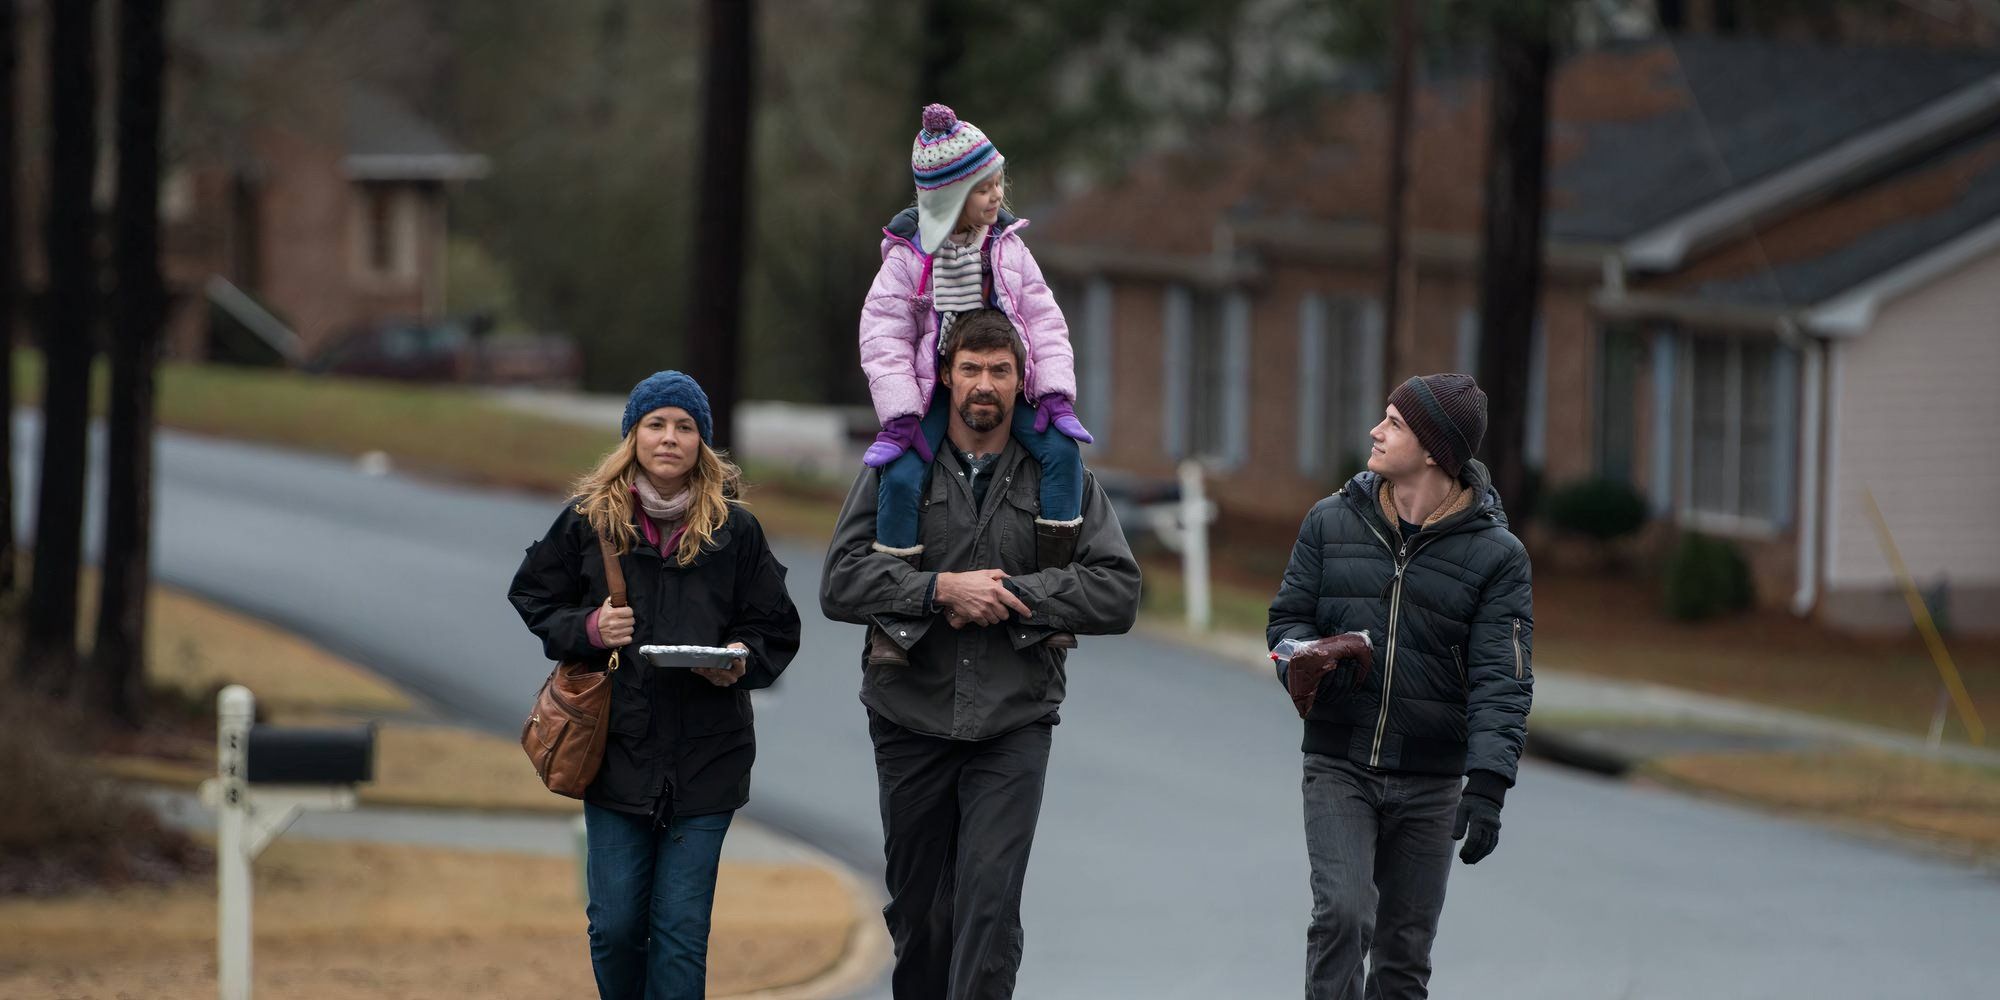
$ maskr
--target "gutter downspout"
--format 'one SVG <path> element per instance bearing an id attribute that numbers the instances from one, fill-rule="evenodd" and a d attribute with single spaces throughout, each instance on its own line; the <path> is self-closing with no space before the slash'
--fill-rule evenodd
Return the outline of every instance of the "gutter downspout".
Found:
<path id="1" fill-rule="evenodd" d="M 1800 464 L 1799 517 L 1796 546 L 1797 552 L 1796 589 L 1791 601 L 1791 613 L 1802 618 L 1810 615 L 1818 601 L 1820 529 L 1822 501 L 1821 467 L 1824 414 L 1824 343 L 1817 338 L 1803 335 L 1794 321 L 1788 319 L 1781 322 L 1780 338 L 1798 349 L 1803 359 L 1802 376 L 1804 391 L 1801 401 L 1799 454 Z"/>

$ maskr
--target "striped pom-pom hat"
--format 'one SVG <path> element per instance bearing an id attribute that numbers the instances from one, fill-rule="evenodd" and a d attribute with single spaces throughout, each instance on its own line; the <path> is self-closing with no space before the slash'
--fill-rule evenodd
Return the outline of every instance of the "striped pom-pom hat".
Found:
<path id="1" fill-rule="evenodd" d="M 956 226 L 970 190 L 1002 168 L 1005 159 L 989 139 L 976 125 L 958 119 L 952 109 L 942 104 L 931 104 L 923 109 L 921 129 L 913 143 L 911 164 L 918 195 L 920 249 L 926 254 L 934 253 Z"/>

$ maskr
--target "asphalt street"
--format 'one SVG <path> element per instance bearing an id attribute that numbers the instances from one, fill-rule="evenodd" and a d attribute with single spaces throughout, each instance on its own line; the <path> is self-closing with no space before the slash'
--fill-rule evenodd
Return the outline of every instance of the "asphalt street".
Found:
<path id="1" fill-rule="evenodd" d="M 1456 867 L 1435 954 L 1436 997 L 1856 998 L 1985 996 L 2000 979 L 2000 880 L 1966 867 L 1815 826 L 1531 763 L 1508 800 L 1498 852 L 1486 863 Z M 1037 998 L 1259 998 L 1300 996 L 1308 899 L 1299 802 L 1299 730 L 1288 699 L 1267 674 L 1143 637 L 1086 638 L 1075 655 L 1024 905 L 1027 940 L 1018 996 Z M 503 596 L 523 549 L 554 519 L 560 499 L 371 474 L 350 461 L 169 434 L 160 443 L 155 565 L 159 579 L 294 630 L 407 686 L 449 716 L 511 737 L 549 665 Z M 858 680 L 861 630 L 821 619 L 815 594 L 821 553 L 809 545 L 779 545 L 806 627 L 805 648 L 777 688 L 758 699 L 760 752 L 750 814 L 873 875 L 880 873 L 880 823 Z M 19 488 L 32 498 L 33 420 L 16 419 Z"/>

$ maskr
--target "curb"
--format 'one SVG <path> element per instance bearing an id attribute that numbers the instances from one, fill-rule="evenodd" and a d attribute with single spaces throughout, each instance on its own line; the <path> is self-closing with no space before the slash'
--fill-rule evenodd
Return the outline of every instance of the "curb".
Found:
<path id="1" fill-rule="evenodd" d="M 1536 728 L 1530 725 L 1524 748 L 1524 754 L 1543 761 L 1615 779 L 1623 779 L 1642 762 L 1642 758 L 1623 753 L 1583 733 L 1567 730 L 1559 726 Z"/>

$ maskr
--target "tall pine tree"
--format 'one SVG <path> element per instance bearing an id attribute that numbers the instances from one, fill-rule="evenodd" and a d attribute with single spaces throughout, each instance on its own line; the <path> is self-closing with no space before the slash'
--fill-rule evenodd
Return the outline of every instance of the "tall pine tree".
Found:
<path id="1" fill-rule="evenodd" d="M 110 343 L 111 389 L 108 411 L 107 489 L 99 612 L 87 694 L 93 706 L 130 725 L 138 722 L 143 706 L 147 592 L 149 579 L 156 371 L 165 300 L 159 261 L 160 240 L 158 202 L 161 174 L 161 127 L 165 59 L 165 0 L 120 0 L 118 19 L 117 121 L 117 187 L 114 213 L 116 293 Z"/>
<path id="2" fill-rule="evenodd" d="M 43 438 L 37 499 L 34 561 L 21 664 L 31 685 L 46 691 L 67 689 L 77 666 L 76 636 L 88 441 L 90 372 L 97 319 L 98 277 L 93 244 L 95 225 L 91 186 L 96 173 L 96 64 L 94 53 L 97 0 L 68 0 L 50 5 L 49 60 L 50 135 L 49 192 L 45 244 L 49 278 L 49 302 L 41 332 L 44 359 Z"/>

